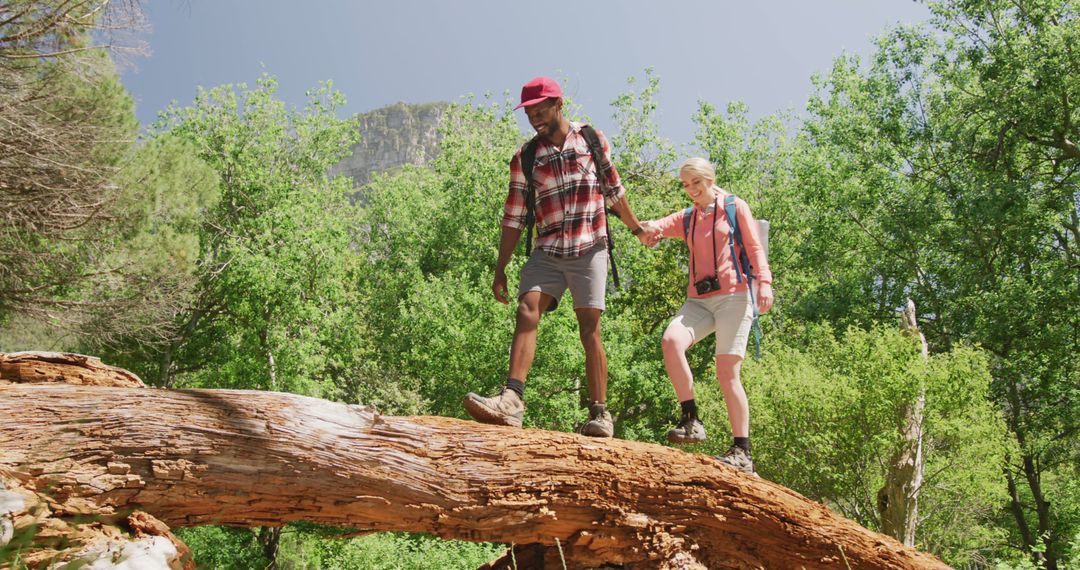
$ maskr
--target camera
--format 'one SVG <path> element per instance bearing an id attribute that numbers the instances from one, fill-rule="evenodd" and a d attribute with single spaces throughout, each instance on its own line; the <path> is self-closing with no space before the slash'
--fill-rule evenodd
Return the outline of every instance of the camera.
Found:
<path id="1" fill-rule="evenodd" d="M 694 286 L 698 295 L 703 295 L 711 292 L 720 290 L 720 286 L 718 278 L 715 276 L 709 276 L 694 283 Z"/>

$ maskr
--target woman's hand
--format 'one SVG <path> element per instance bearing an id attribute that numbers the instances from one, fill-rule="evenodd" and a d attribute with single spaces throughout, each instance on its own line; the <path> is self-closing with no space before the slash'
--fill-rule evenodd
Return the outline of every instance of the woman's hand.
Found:
<path id="1" fill-rule="evenodd" d="M 773 304 L 774 298 L 773 290 L 770 283 L 759 283 L 757 287 L 757 294 L 756 298 L 758 306 L 758 310 L 759 314 L 765 314 L 770 310 Z"/>
<path id="2" fill-rule="evenodd" d="M 648 247 L 653 247 L 658 243 L 661 238 L 659 225 L 654 220 L 647 220 L 641 223 L 642 232 L 637 237 L 642 244 Z"/>

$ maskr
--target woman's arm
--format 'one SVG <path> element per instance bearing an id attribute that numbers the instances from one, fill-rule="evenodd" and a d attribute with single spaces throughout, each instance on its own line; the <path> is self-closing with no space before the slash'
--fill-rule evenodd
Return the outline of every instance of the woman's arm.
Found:
<path id="1" fill-rule="evenodd" d="M 756 274 L 756 289 L 755 293 L 759 314 L 765 314 L 771 308 L 774 298 L 771 283 L 773 278 L 761 237 L 758 233 L 758 226 L 747 203 L 739 198 L 736 203 L 736 213 L 742 236 L 742 240 L 752 267 Z"/>
<path id="2" fill-rule="evenodd" d="M 681 239 L 685 240 L 686 238 L 684 231 L 683 219 L 685 211 L 679 210 L 662 218 L 651 221 L 658 240 L 663 237 Z"/>

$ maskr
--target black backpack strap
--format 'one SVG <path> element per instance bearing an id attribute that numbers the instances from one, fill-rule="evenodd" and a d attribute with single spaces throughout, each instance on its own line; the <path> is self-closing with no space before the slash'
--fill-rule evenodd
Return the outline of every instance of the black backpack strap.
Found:
<path id="1" fill-rule="evenodd" d="M 581 131 L 586 141 L 592 156 L 598 179 L 600 183 L 602 197 L 606 200 L 606 196 L 602 196 L 606 185 L 607 175 L 611 168 L 611 164 L 606 158 L 597 132 L 589 125 L 582 125 Z M 614 245 L 606 215 L 605 216 L 605 230 L 608 248 L 609 259 L 611 264 L 613 284 L 617 290 L 621 286 L 614 255 Z M 614 213 L 609 209 L 605 207 L 607 213 Z"/>
<path id="2" fill-rule="evenodd" d="M 537 140 L 534 136 L 526 145 L 523 149 L 521 155 L 521 165 L 523 173 L 526 179 L 526 191 L 525 195 L 526 213 L 526 228 L 525 255 L 528 256 L 532 254 L 532 236 L 535 223 L 535 189 L 533 181 L 533 170 L 535 159 L 537 144 Z"/>
<path id="3" fill-rule="evenodd" d="M 589 125 L 583 125 L 580 129 L 586 141 L 595 163 L 598 175 L 605 175 L 604 179 L 606 182 L 606 173 L 610 171 L 611 165 L 604 154 L 602 145 L 598 135 L 594 128 Z"/>

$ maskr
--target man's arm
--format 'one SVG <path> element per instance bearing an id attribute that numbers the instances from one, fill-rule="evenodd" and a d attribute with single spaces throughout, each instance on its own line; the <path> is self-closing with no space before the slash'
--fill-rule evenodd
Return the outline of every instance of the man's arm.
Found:
<path id="1" fill-rule="evenodd" d="M 492 289 L 494 295 L 497 301 L 507 305 L 509 301 L 507 287 L 507 278 L 505 274 L 505 268 L 509 262 L 520 239 L 522 230 L 505 226 L 502 226 L 499 249 Z"/>
<path id="2" fill-rule="evenodd" d="M 608 168 L 601 168 L 602 162 L 597 163 L 597 174 L 602 179 L 601 188 L 604 189 L 605 203 L 639 240 L 643 244 L 648 246 L 655 241 L 651 227 L 643 227 L 632 210 L 626 197 L 626 191 L 622 184 L 618 173 L 611 159 L 611 149 L 608 139 L 599 131 L 595 131 L 599 140 L 604 162 L 605 160 Z"/>
<path id="3" fill-rule="evenodd" d="M 636 236 L 643 245 L 650 245 L 655 232 L 647 231 L 650 229 L 643 226 L 634 213 L 626 197 L 626 192 L 611 204 L 611 209 L 618 217 Z"/>

